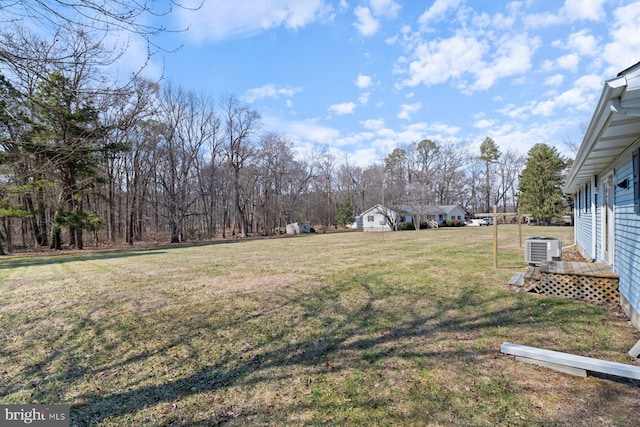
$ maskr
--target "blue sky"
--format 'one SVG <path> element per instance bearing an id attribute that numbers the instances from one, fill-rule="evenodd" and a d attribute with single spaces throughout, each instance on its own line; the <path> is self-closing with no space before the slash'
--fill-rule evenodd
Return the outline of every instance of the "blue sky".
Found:
<path id="1" fill-rule="evenodd" d="M 153 77 L 163 71 L 165 80 L 216 99 L 233 93 L 262 115 L 263 130 L 288 135 L 302 153 L 315 144 L 326 147 L 338 157 L 363 166 L 379 161 L 395 147 L 428 138 L 441 143 L 466 144 L 474 151 L 487 135 L 504 149 L 513 148 L 524 155 L 533 144 L 541 142 L 556 146 L 563 154 L 569 155 L 565 141 L 580 142 L 605 81 L 640 60 L 640 2 L 613 0 L 480 1 L 450 0 L 423 1 L 380 0 L 206 0 L 198 11 L 175 9 L 170 17 L 173 28 L 190 27 L 188 31 L 164 35 L 156 40 L 169 49 L 181 45 L 179 51 L 155 56 L 146 72 Z M 135 45 L 128 60 L 136 54 Z"/>

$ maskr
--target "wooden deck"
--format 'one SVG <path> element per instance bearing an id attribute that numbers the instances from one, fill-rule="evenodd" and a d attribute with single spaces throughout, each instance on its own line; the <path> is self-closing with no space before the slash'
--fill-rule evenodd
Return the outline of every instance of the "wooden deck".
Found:
<path id="1" fill-rule="evenodd" d="M 597 278 L 605 278 L 618 279 L 618 275 L 613 272 L 607 264 L 586 262 L 564 261 L 551 261 L 540 265 L 540 274 L 559 274 L 570 275 L 587 276 Z"/>
<path id="2" fill-rule="evenodd" d="M 599 263 L 567 261 L 553 261 L 544 263 L 539 266 L 528 266 L 526 273 L 517 273 L 509 282 L 513 290 L 531 292 L 599 303 L 619 303 L 618 280 L 618 275 L 613 272 L 608 265 Z"/>

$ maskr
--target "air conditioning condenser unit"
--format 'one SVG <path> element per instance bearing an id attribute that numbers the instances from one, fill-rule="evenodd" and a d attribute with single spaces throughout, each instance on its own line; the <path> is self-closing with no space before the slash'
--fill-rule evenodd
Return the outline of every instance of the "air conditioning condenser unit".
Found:
<path id="1" fill-rule="evenodd" d="M 541 237 L 535 237 L 533 238 L 529 238 L 525 240 L 525 262 L 532 264 L 534 264 L 551 261 L 560 261 L 562 258 L 562 244 L 561 240 L 555 238 Z"/>

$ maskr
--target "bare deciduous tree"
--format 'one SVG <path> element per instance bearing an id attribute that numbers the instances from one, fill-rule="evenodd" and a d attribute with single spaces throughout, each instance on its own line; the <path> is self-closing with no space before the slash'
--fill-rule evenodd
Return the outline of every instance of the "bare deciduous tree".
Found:
<path id="1" fill-rule="evenodd" d="M 231 169 L 234 194 L 234 202 L 235 212 L 238 217 L 241 237 L 247 237 L 248 233 L 247 206 L 248 201 L 247 194 L 250 189 L 243 187 L 242 175 L 248 166 L 256 151 L 253 139 L 260 128 L 260 115 L 255 111 L 244 105 L 235 96 L 227 96 L 221 100 L 222 114 L 222 123 L 225 140 L 225 156 Z"/>

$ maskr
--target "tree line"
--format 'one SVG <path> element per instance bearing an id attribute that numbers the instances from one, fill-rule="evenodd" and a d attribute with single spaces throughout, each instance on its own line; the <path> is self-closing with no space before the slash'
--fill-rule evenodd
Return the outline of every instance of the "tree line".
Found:
<path id="1" fill-rule="evenodd" d="M 340 159 L 320 145 L 301 153 L 289 137 L 264 129 L 259 112 L 232 94 L 213 99 L 167 83 L 153 82 L 135 76 L 120 83 L 111 73 L 114 54 L 84 29 L 61 29 L 50 39 L 41 38 L 20 27 L 1 33 L 0 74 L 0 253 L 15 248 L 83 248 L 88 240 L 94 245 L 153 240 L 175 243 L 190 240 L 277 234 L 288 222 L 303 221 L 326 228 L 345 224 L 352 216 L 376 204 L 424 206 L 458 204 L 472 213 L 487 211 L 495 204 L 505 211 L 517 206 L 518 179 L 526 160 L 511 149 L 503 150 L 490 138 L 484 139 L 477 154 L 465 144 L 425 140 L 408 142 L 386 154 L 378 163 L 360 167 L 347 157 Z"/>

